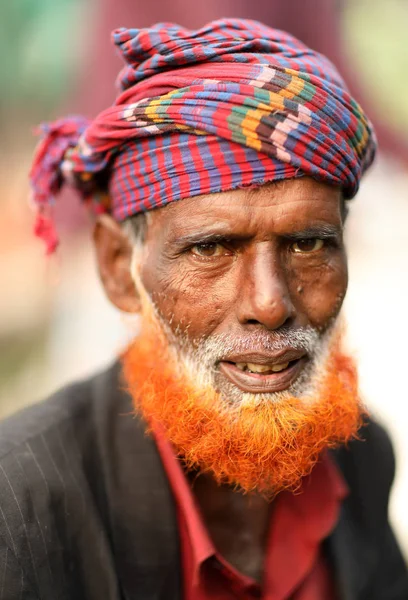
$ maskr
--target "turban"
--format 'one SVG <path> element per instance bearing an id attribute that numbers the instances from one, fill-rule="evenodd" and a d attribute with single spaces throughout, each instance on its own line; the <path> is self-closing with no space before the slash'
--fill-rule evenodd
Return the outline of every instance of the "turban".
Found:
<path id="1" fill-rule="evenodd" d="M 211 23 L 195 32 L 173 24 L 159 24 L 147 29 L 118 29 L 113 32 L 113 40 L 126 63 L 118 78 L 120 91 L 114 105 L 98 115 L 93 121 L 72 117 L 42 126 L 43 138 L 36 151 L 30 177 L 34 201 L 38 209 L 37 233 L 47 241 L 49 252 L 58 244 L 49 219 L 53 200 L 65 182 L 73 185 L 96 213 L 109 211 L 119 222 L 131 216 L 184 198 L 307 175 L 326 183 L 341 187 L 346 198 L 352 198 L 356 194 L 362 174 L 373 161 L 376 144 L 372 125 L 357 102 L 351 97 L 341 77 L 329 60 L 286 33 L 249 20 L 223 19 Z"/>

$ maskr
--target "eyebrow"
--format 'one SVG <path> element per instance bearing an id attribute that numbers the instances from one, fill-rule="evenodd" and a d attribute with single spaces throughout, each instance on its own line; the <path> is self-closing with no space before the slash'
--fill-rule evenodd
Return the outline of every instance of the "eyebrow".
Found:
<path id="1" fill-rule="evenodd" d="M 317 238 L 322 239 L 329 239 L 338 237 L 342 231 L 342 227 L 333 225 L 325 224 L 319 224 L 321 225 L 312 226 L 307 228 L 303 230 L 297 231 L 283 235 L 281 237 L 298 240 L 303 239 Z"/>
<path id="2" fill-rule="evenodd" d="M 193 245 L 199 243 L 204 243 L 208 241 L 215 242 L 229 240 L 242 240 L 247 239 L 252 236 L 244 235 L 238 235 L 233 233 L 199 232 L 195 232 L 195 233 L 178 237 L 170 242 L 169 243 L 181 246 L 188 245 Z"/>
<path id="3" fill-rule="evenodd" d="M 179 246 L 192 245 L 199 243 L 205 243 L 210 241 L 215 243 L 221 241 L 246 240 L 252 237 L 251 235 L 245 235 L 233 233 L 207 232 L 194 232 L 194 233 L 178 237 L 168 243 Z M 329 239 L 338 238 L 342 231 L 342 227 L 328 224 L 321 224 L 295 231 L 277 236 L 286 239 L 297 240 L 314 238 L 325 239 Z"/>

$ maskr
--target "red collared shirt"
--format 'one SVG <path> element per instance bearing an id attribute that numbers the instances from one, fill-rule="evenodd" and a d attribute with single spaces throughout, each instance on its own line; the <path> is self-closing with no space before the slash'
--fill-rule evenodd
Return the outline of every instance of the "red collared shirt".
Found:
<path id="1" fill-rule="evenodd" d="M 332 574 L 322 550 L 322 542 L 334 528 L 338 519 L 341 503 L 347 493 L 347 487 L 339 471 L 328 455 L 324 455 L 309 477 L 304 478 L 300 493 L 282 492 L 276 499 L 269 530 L 262 587 L 250 578 L 240 573 L 218 553 L 211 540 L 188 482 L 170 444 L 160 433 L 156 432 L 155 436 L 159 452 L 176 501 L 180 536 L 184 587 L 184 600 L 335 600 L 336 596 Z"/>

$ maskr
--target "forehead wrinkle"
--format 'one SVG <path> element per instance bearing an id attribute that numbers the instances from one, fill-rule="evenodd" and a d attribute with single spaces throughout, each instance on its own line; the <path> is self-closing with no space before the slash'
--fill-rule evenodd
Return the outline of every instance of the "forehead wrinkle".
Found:
<path id="1" fill-rule="evenodd" d="M 293 227 L 300 223 L 302 228 L 311 221 L 336 223 L 341 221 L 340 206 L 341 190 L 306 178 L 301 179 L 270 183 L 256 188 L 234 190 L 198 196 L 172 203 L 158 210 L 158 224 L 167 238 L 174 238 L 191 233 L 197 233 L 197 230 L 220 232 L 227 230 L 237 231 L 243 227 L 248 235 L 252 229 L 265 228 L 266 222 L 270 220 L 269 228 L 273 228 L 279 224 L 285 228 L 293 222 Z M 333 211 L 334 200 L 338 200 L 338 207 Z"/>
<path id="2" fill-rule="evenodd" d="M 303 200 L 298 199 L 289 199 L 281 204 L 263 204 L 259 205 L 234 207 L 229 204 L 217 206 L 216 217 L 214 214 L 216 209 L 206 210 L 199 214 L 182 216 L 171 229 L 170 237 L 194 235 L 201 230 L 203 234 L 232 232 L 250 235 L 265 229 L 278 233 L 290 229 L 305 229 L 315 226 L 331 225 L 342 229 L 342 223 L 339 209 L 333 210 L 333 203 L 325 204 L 319 199 L 309 200 L 306 208 Z"/>

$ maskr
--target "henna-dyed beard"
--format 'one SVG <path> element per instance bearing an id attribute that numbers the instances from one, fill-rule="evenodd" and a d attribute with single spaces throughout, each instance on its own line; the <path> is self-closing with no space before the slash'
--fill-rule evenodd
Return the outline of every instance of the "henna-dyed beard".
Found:
<path id="1" fill-rule="evenodd" d="M 150 430 L 159 426 L 189 469 L 211 473 L 217 482 L 230 484 L 246 492 L 257 491 L 270 498 L 285 489 L 295 490 L 302 478 L 310 472 L 324 449 L 342 444 L 355 437 L 362 422 L 362 409 L 358 397 L 357 375 L 353 360 L 340 350 L 341 334 L 333 331 L 313 372 L 313 391 L 299 397 L 287 394 L 276 394 L 276 400 L 259 399 L 260 394 L 242 395 L 245 401 L 232 403 L 217 392 L 211 384 L 196 381 L 191 374 L 191 361 L 181 360 L 154 311 L 146 298 L 141 334 L 122 356 L 124 375 L 137 412 L 141 413 Z"/>

